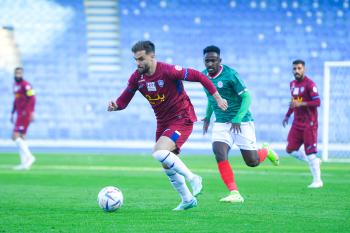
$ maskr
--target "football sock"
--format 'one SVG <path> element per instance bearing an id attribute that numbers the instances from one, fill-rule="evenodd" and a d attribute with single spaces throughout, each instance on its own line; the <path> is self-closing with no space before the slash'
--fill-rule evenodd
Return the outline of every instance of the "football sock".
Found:
<path id="1" fill-rule="evenodd" d="M 22 164 L 26 162 L 29 158 L 33 157 L 33 156 L 30 151 L 26 143 L 22 138 L 18 137 L 15 141 L 17 145 L 19 148 L 20 155 L 21 159 L 21 162 Z"/>
<path id="2" fill-rule="evenodd" d="M 153 153 L 153 157 L 157 159 L 160 162 L 167 165 L 169 168 L 175 171 L 186 178 L 186 180 L 190 180 L 189 181 L 193 179 L 195 175 L 193 174 L 181 160 L 178 156 L 171 152 L 167 150 L 158 150 Z"/>
<path id="3" fill-rule="evenodd" d="M 164 169 L 164 171 L 169 178 L 170 182 L 174 188 L 179 194 L 182 199 L 183 202 L 187 202 L 193 199 L 193 195 L 192 194 L 188 188 L 185 182 L 185 178 L 181 175 L 176 172 L 176 171 L 169 169 Z"/>
<path id="4" fill-rule="evenodd" d="M 221 177 L 223 181 L 227 187 L 229 191 L 238 190 L 237 186 L 234 179 L 234 174 L 231 168 L 230 164 L 228 160 L 223 160 L 225 161 L 218 162 L 218 167 Z"/>
<path id="5" fill-rule="evenodd" d="M 307 157 L 304 151 L 305 150 L 301 150 L 301 149 L 297 151 L 293 151 L 293 152 L 289 154 L 299 160 L 307 162 Z"/>
<path id="6" fill-rule="evenodd" d="M 316 154 L 311 154 L 307 156 L 307 158 L 310 170 L 312 174 L 314 182 L 321 181 L 320 161 L 321 160 L 317 158 Z"/>
<path id="7" fill-rule="evenodd" d="M 257 153 L 259 157 L 260 163 L 262 163 L 266 158 L 268 154 L 268 149 L 266 148 L 262 148 L 258 150 Z"/>

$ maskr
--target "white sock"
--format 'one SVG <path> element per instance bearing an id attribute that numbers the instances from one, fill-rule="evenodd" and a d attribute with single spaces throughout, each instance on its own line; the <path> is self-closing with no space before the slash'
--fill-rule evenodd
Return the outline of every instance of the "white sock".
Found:
<path id="1" fill-rule="evenodd" d="M 158 150 L 153 153 L 153 157 L 157 159 L 160 162 L 167 165 L 170 169 L 175 171 L 186 178 L 186 179 L 190 181 L 191 180 L 194 178 L 194 175 L 181 160 L 178 156 L 171 152 L 167 150 Z"/>
<path id="2" fill-rule="evenodd" d="M 317 158 L 316 154 L 311 154 L 307 156 L 307 158 L 310 170 L 312 174 L 313 178 L 313 182 L 317 182 L 321 181 L 321 176 L 320 163 L 320 159 Z"/>
<path id="3" fill-rule="evenodd" d="M 21 158 L 22 164 L 26 162 L 28 160 L 33 157 L 33 156 L 28 147 L 26 143 L 22 138 L 18 137 L 15 141 L 18 147 L 19 147 Z"/>
<path id="4" fill-rule="evenodd" d="M 181 175 L 177 173 L 176 172 L 176 171 L 169 169 L 164 169 L 164 171 L 169 178 L 170 182 L 174 188 L 179 194 L 182 199 L 183 202 L 187 202 L 193 199 L 193 195 L 192 194 L 188 188 L 185 181 L 185 178 Z"/>
<path id="5" fill-rule="evenodd" d="M 307 160 L 308 162 L 307 157 L 304 151 L 304 150 L 301 149 L 297 151 L 293 151 L 293 152 L 289 154 L 299 160 L 307 162 Z"/>

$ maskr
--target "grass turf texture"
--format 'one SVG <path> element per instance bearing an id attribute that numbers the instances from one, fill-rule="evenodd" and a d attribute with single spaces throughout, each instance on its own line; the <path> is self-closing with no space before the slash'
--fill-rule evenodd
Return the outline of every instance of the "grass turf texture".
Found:
<path id="1" fill-rule="evenodd" d="M 207 156 L 183 156 L 184 160 L 191 169 L 203 177 L 204 191 L 199 197 L 199 207 L 178 213 L 171 210 L 181 201 L 158 164 L 151 156 L 123 155 L 116 156 L 55 154 L 37 154 L 37 162 L 30 171 L 12 171 L 12 166 L 18 163 L 18 156 L 14 154 L 0 154 L 0 232 L 350 232 L 350 164 L 330 163 L 322 163 L 323 178 L 325 186 L 321 189 L 311 190 L 305 187 L 312 181 L 307 165 L 292 158 L 282 157 L 280 167 L 273 167 L 268 161 L 256 168 L 247 167 L 240 156 L 230 158 L 241 194 L 246 198 L 244 204 L 235 204 L 219 203 L 219 199 L 228 194 L 219 176 L 214 158 Z M 98 206 L 96 201 L 97 195 L 101 188 L 112 184 L 123 191 L 125 202 L 121 209 L 113 213 L 105 213 Z"/>

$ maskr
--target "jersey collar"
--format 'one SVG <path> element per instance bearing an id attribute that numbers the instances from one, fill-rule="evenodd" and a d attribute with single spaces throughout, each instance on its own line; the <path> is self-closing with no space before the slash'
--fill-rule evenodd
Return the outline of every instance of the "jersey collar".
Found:
<path id="1" fill-rule="evenodd" d="M 208 77 L 211 79 L 215 79 L 216 78 L 222 73 L 223 67 L 221 64 L 219 70 L 217 74 L 213 76 L 210 76 L 208 72 Z"/>

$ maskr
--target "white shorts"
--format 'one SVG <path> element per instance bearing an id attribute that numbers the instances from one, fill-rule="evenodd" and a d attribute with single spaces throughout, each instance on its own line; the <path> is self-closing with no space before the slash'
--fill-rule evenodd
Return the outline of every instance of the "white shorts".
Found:
<path id="1" fill-rule="evenodd" d="M 248 150 L 257 150 L 256 141 L 255 129 L 254 122 L 250 121 L 251 122 L 242 122 L 241 125 L 241 133 L 234 133 L 230 131 L 231 125 L 230 123 L 219 123 L 215 122 L 212 131 L 212 142 L 217 142 L 215 141 L 223 142 L 227 144 L 232 148 L 233 144 L 236 144 L 239 149 Z"/>

